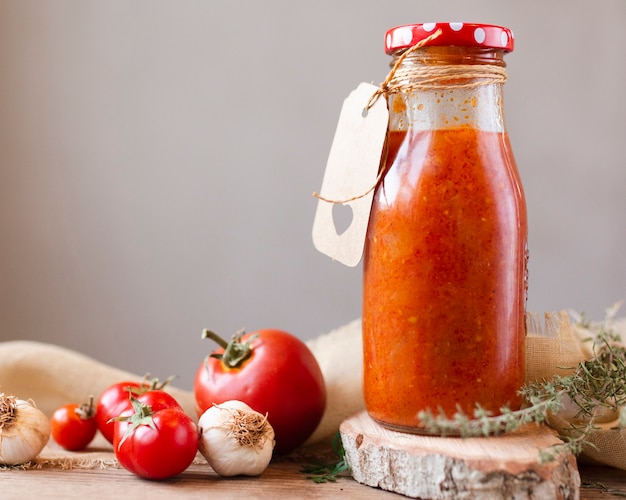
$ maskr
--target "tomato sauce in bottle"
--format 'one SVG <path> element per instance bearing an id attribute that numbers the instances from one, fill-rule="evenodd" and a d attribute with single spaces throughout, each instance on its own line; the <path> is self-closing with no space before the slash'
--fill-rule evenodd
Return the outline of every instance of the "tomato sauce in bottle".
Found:
<path id="1" fill-rule="evenodd" d="M 364 399 L 369 415 L 381 424 L 400 431 L 426 432 L 417 415 L 425 409 L 451 416 L 459 410 L 471 416 L 478 405 L 496 415 L 503 406 L 516 410 L 522 402 L 517 392 L 524 382 L 525 316 L 527 282 L 527 218 L 523 190 L 504 123 L 502 87 L 506 77 L 503 55 L 513 49 L 512 32 L 499 26 L 438 23 L 402 26 L 388 31 L 386 39 L 387 53 L 402 59 L 386 93 L 390 114 L 384 176 L 376 189 L 366 239 L 363 268 Z M 418 48 L 412 47 L 439 29 L 441 34 Z"/>

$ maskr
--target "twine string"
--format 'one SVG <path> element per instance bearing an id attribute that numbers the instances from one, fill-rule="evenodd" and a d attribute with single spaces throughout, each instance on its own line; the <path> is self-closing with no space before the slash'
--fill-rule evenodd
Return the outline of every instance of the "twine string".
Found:
<path id="1" fill-rule="evenodd" d="M 428 43 L 441 35 L 442 31 L 443 30 L 439 29 L 430 35 L 409 48 L 400 55 L 385 79 L 371 97 L 366 106 L 364 112 L 365 114 L 375 103 L 381 95 L 387 96 L 390 91 L 390 85 L 405 58 Z"/>
<path id="2" fill-rule="evenodd" d="M 420 66 L 408 68 L 401 68 L 395 72 L 394 76 L 387 86 L 386 95 L 402 91 L 425 90 L 439 89 L 444 90 L 452 88 L 459 89 L 465 89 L 492 84 L 504 84 L 507 79 L 506 69 L 500 66 L 492 65 L 475 65 L 470 69 L 465 65 L 439 65 L 435 66 Z M 461 79 L 464 83 L 458 83 Z"/>

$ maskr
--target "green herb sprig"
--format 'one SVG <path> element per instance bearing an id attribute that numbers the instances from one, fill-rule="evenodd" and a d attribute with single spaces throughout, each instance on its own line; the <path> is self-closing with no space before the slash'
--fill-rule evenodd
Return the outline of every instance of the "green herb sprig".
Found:
<path id="1" fill-rule="evenodd" d="M 597 328 L 597 334 L 591 331 L 591 325 L 582 314 L 578 320 L 578 326 L 589 331 L 593 355 L 589 360 L 579 363 L 571 374 L 525 385 L 519 392 L 527 403 L 526 407 L 514 412 L 505 407 L 500 409 L 500 415 L 493 415 L 478 405 L 471 416 L 459 411 L 449 418 L 442 412 L 423 411 L 418 415 L 428 432 L 439 435 L 459 435 L 463 437 L 497 435 L 515 430 L 525 424 L 546 422 L 552 414 L 556 414 L 562 409 L 564 401 L 568 399 L 578 408 L 573 420 L 582 424 L 571 423 L 558 431 L 564 443 L 541 451 L 541 460 L 550 460 L 560 453 L 567 451 L 578 454 L 587 446 L 591 446 L 588 440 L 590 433 L 597 429 L 594 419 L 598 410 L 603 408 L 620 413 L 618 427 L 626 427 L 626 412 L 620 410 L 626 403 L 626 350 L 619 335 L 610 327 L 611 321 L 617 310 L 615 306 L 608 312 L 606 321 Z"/>
<path id="2" fill-rule="evenodd" d="M 340 433 L 338 431 L 333 438 L 332 443 L 332 450 L 338 460 L 330 462 L 319 461 L 306 465 L 300 471 L 305 474 L 307 479 L 309 479 L 316 483 L 336 482 L 337 478 L 349 472 L 349 466 L 346 460 L 345 453 Z"/>

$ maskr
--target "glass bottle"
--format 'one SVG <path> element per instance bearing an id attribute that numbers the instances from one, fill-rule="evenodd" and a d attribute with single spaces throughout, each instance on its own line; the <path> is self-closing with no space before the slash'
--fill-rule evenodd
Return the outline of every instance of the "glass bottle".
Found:
<path id="1" fill-rule="evenodd" d="M 521 402 L 517 392 L 524 382 L 525 356 L 525 317 L 527 281 L 527 218 L 524 194 L 504 123 L 502 88 L 506 78 L 504 54 L 514 49 L 511 31 L 499 26 L 454 23 L 436 23 L 401 26 L 386 32 L 386 51 L 398 65 L 385 93 L 390 113 L 384 176 L 376 189 L 365 244 L 363 279 L 364 396 L 367 411 L 374 420 L 393 429 L 418 433 L 427 431 L 417 415 L 426 409 L 451 416 L 459 410 L 471 416 L 478 405 L 497 415 L 502 407 L 518 408 Z"/>

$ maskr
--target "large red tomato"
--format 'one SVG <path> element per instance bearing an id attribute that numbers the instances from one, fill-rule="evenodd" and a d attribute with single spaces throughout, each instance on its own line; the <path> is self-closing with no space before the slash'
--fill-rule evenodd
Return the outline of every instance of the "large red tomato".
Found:
<path id="1" fill-rule="evenodd" d="M 204 336 L 216 341 L 222 346 L 204 360 L 197 371 L 194 384 L 194 393 L 199 416 L 214 404 L 220 404 L 229 400 L 240 400 L 267 417 L 275 432 L 276 445 L 275 450 L 276 455 L 284 455 L 304 443 L 317 427 L 324 413 L 326 402 L 326 388 L 321 370 L 316 359 L 304 342 L 287 332 L 273 329 L 266 329 L 244 334 L 240 331 L 229 344 L 210 331 L 205 330 Z"/>

